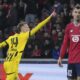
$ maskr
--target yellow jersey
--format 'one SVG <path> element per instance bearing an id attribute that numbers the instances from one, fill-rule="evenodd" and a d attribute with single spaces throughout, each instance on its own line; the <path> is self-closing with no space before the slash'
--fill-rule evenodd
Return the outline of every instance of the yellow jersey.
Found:
<path id="1" fill-rule="evenodd" d="M 24 50 L 25 46 L 26 45 L 29 38 L 29 34 L 30 32 L 30 36 L 32 36 L 44 26 L 51 18 L 51 16 L 49 16 L 49 17 L 45 19 L 45 20 L 40 23 L 29 32 L 29 31 L 27 32 L 22 33 L 24 32 L 22 32 L 18 34 L 17 32 L 15 35 L 11 36 L 5 41 L 4 40 L 1 44 L 0 42 L 0 47 L 3 47 L 7 45 L 8 43 L 9 47 L 7 52 L 7 56 L 5 61 L 16 61 L 20 62 L 21 57 Z"/>

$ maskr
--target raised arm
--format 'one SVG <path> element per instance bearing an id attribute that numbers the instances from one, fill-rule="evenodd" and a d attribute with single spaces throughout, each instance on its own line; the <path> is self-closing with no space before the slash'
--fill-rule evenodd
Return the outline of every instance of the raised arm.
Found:
<path id="1" fill-rule="evenodd" d="M 33 35 L 38 31 L 48 22 L 49 22 L 52 17 L 56 16 L 56 12 L 54 10 L 51 15 L 40 23 L 34 28 L 31 30 L 30 35 L 31 37 Z"/>

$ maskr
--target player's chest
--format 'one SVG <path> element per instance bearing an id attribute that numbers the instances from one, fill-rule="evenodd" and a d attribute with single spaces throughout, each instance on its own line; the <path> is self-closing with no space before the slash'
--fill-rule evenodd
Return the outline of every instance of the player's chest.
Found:
<path id="1" fill-rule="evenodd" d="M 80 27 L 76 27 L 74 28 L 70 28 L 69 31 L 69 35 L 71 35 L 80 34 Z"/>
<path id="2" fill-rule="evenodd" d="M 78 28 L 70 29 L 69 32 L 69 36 L 71 41 L 74 42 L 79 42 L 80 40 L 80 27 L 76 27 Z"/>

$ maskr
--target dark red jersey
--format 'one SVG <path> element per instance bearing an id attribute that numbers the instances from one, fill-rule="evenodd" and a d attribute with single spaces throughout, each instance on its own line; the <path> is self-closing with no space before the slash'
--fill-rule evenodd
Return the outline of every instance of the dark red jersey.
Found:
<path id="1" fill-rule="evenodd" d="M 68 50 L 68 57 L 69 61 L 68 59 L 69 63 L 80 63 L 80 25 L 76 26 L 75 27 L 74 22 L 73 24 L 72 22 L 68 24 L 65 30 L 65 33 L 63 42 L 60 53 L 61 58 L 63 58 L 67 50 Z"/>

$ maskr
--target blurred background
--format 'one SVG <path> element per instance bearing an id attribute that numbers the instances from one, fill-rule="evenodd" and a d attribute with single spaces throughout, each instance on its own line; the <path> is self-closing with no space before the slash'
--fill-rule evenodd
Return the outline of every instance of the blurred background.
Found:
<path id="1" fill-rule="evenodd" d="M 44 28 L 42 28 L 39 32 L 35 34 L 35 36 L 29 38 L 28 44 L 26 48 L 25 49 L 24 53 L 22 57 L 23 59 L 28 58 L 34 58 L 32 59 L 37 58 L 37 59 L 39 58 L 46 59 L 44 58 L 51 59 L 57 59 L 59 55 L 61 46 L 63 40 L 64 34 L 64 30 L 66 26 L 66 24 L 68 24 L 72 19 L 71 12 L 73 8 L 76 3 L 80 3 L 80 1 L 78 0 L 0 0 L 0 42 L 4 41 L 6 39 L 11 35 L 15 34 L 16 30 L 16 28 L 17 24 L 21 21 L 25 21 L 30 27 L 30 29 L 34 28 L 38 23 L 42 21 L 48 16 L 49 16 L 51 12 L 55 9 L 56 9 L 57 15 L 54 20 L 54 17 L 50 22 L 46 24 Z M 4 58 L 6 57 L 6 53 L 8 46 L 6 48 L 0 49 L 0 58 Z M 67 58 L 67 54 L 66 53 L 65 58 Z"/>

